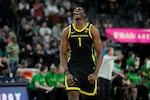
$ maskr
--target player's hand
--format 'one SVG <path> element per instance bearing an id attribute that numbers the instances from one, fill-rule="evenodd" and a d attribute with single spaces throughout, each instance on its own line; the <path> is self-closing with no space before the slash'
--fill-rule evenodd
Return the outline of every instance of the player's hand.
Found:
<path id="1" fill-rule="evenodd" d="M 97 79 L 97 76 L 93 73 L 91 74 L 89 74 L 88 79 L 89 83 L 94 84 L 96 79 Z"/>
<path id="2" fill-rule="evenodd" d="M 74 76 L 70 73 L 68 73 L 67 76 L 67 80 L 68 86 L 73 86 L 75 84 L 75 80 Z"/>

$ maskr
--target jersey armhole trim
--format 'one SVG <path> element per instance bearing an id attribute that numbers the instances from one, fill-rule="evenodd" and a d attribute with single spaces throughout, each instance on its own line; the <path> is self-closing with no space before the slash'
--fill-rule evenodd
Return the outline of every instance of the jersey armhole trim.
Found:
<path id="1" fill-rule="evenodd" d="M 68 29 L 69 27 L 68 37 L 67 37 L 69 40 L 71 33 L 71 25 L 69 25 Z"/>
<path id="2" fill-rule="evenodd" d="M 92 40 L 93 38 L 93 37 L 91 33 L 91 30 L 92 24 L 90 24 L 89 29 L 89 35 Z"/>

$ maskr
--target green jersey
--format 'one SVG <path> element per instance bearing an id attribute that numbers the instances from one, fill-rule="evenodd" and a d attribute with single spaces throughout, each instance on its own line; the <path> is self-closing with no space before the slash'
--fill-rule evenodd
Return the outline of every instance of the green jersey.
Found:
<path id="1" fill-rule="evenodd" d="M 149 80 L 150 78 L 150 72 L 147 68 L 146 64 L 144 64 L 141 68 L 142 72 L 144 72 L 149 76 L 144 76 L 144 79 Z"/>
<path id="2" fill-rule="evenodd" d="M 143 72 L 148 73 L 148 70 L 146 64 L 145 64 L 143 65 L 142 65 L 141 69 Z"/>
<path id="3" fill-rule="evenodd" d="M 115 69 L 119 71 L 121 70 L 121 66 L 119 64 L 115 64 Z"/>
<path id="4" fill-rule="evenodd" d="M 35 84 L 35 82 L 39 82 L 40 86 L 41 84 L 43 87 L 46 82 L 45 76 L 43 75 L 39 72 L 40 73 L 35 74 L 32 79 L 29 85 L 30 88 L 32 89 L 36 89 Z"/>
<path id="5" fill-rule="evenodd" d="M 138 74 L 134 73 L 128 73 L 127 76 L 128 79 L 135 84 L 140 84 L 141 80 L 141 79 Z"/>
<path id="6" fill-rule="evenodd" d="M 61 74 L 57 73 L 55 76 L 56 80 L 57 80 L 57 84 L 61 84 L 65 85 L 65 77 L 66 75 L 65 74 Z"/>
<path id="7" fill-rule="evenodd" d="M 50 73 L 52 72 L 47 72 L 46 77 L 46 81 L 48 85 L 48 86 L 52 87 L 56 87 L 57 86 L 56 73 L 54 74 Z"/>
<path id="8" fill-rule="evenodd" d="M 126 63 L 128 67 L 133 66 L 137 65 L 134 63 L 136 63 L 135 59 L 131 58 L 128 58 L 126 61 Z"/>

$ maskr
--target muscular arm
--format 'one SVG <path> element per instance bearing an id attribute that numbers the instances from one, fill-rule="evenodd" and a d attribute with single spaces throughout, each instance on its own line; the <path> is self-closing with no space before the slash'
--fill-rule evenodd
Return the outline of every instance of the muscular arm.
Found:
<path id="1" fill-rule="evenodd" d="M 62 37 L 60 47 L 60 65 L 64 67 L 65 71 L 66 70 L 68 69 L 67 62 L 67 57 L 66 56 L 68 48 L 68 38 L 67 40 L 68 34 L 68 30 L 69 32 L 68 28 L 69 27 L 65 28 L 62 34 Z"/>
<path id="2" fill-rule="evenodd" d="M 95 26 L 92 26 L 91 28 L 91 32 L 93 39 L 94 45 L 97 55 L 96 64 L 96 68 L 94 73 L 97 77 L 102 61 L 102 42 L 100 38 L 100 34 L 98 30 Z"/>

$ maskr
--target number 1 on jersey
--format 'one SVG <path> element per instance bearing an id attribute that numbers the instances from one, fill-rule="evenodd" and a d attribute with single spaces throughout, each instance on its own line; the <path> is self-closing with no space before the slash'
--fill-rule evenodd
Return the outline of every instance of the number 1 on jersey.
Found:
<path id="1" fill-rule="evenodd" d="M 79 45 L 80 48 L 81 46 L 81 37 L 78 37 Z"/>

